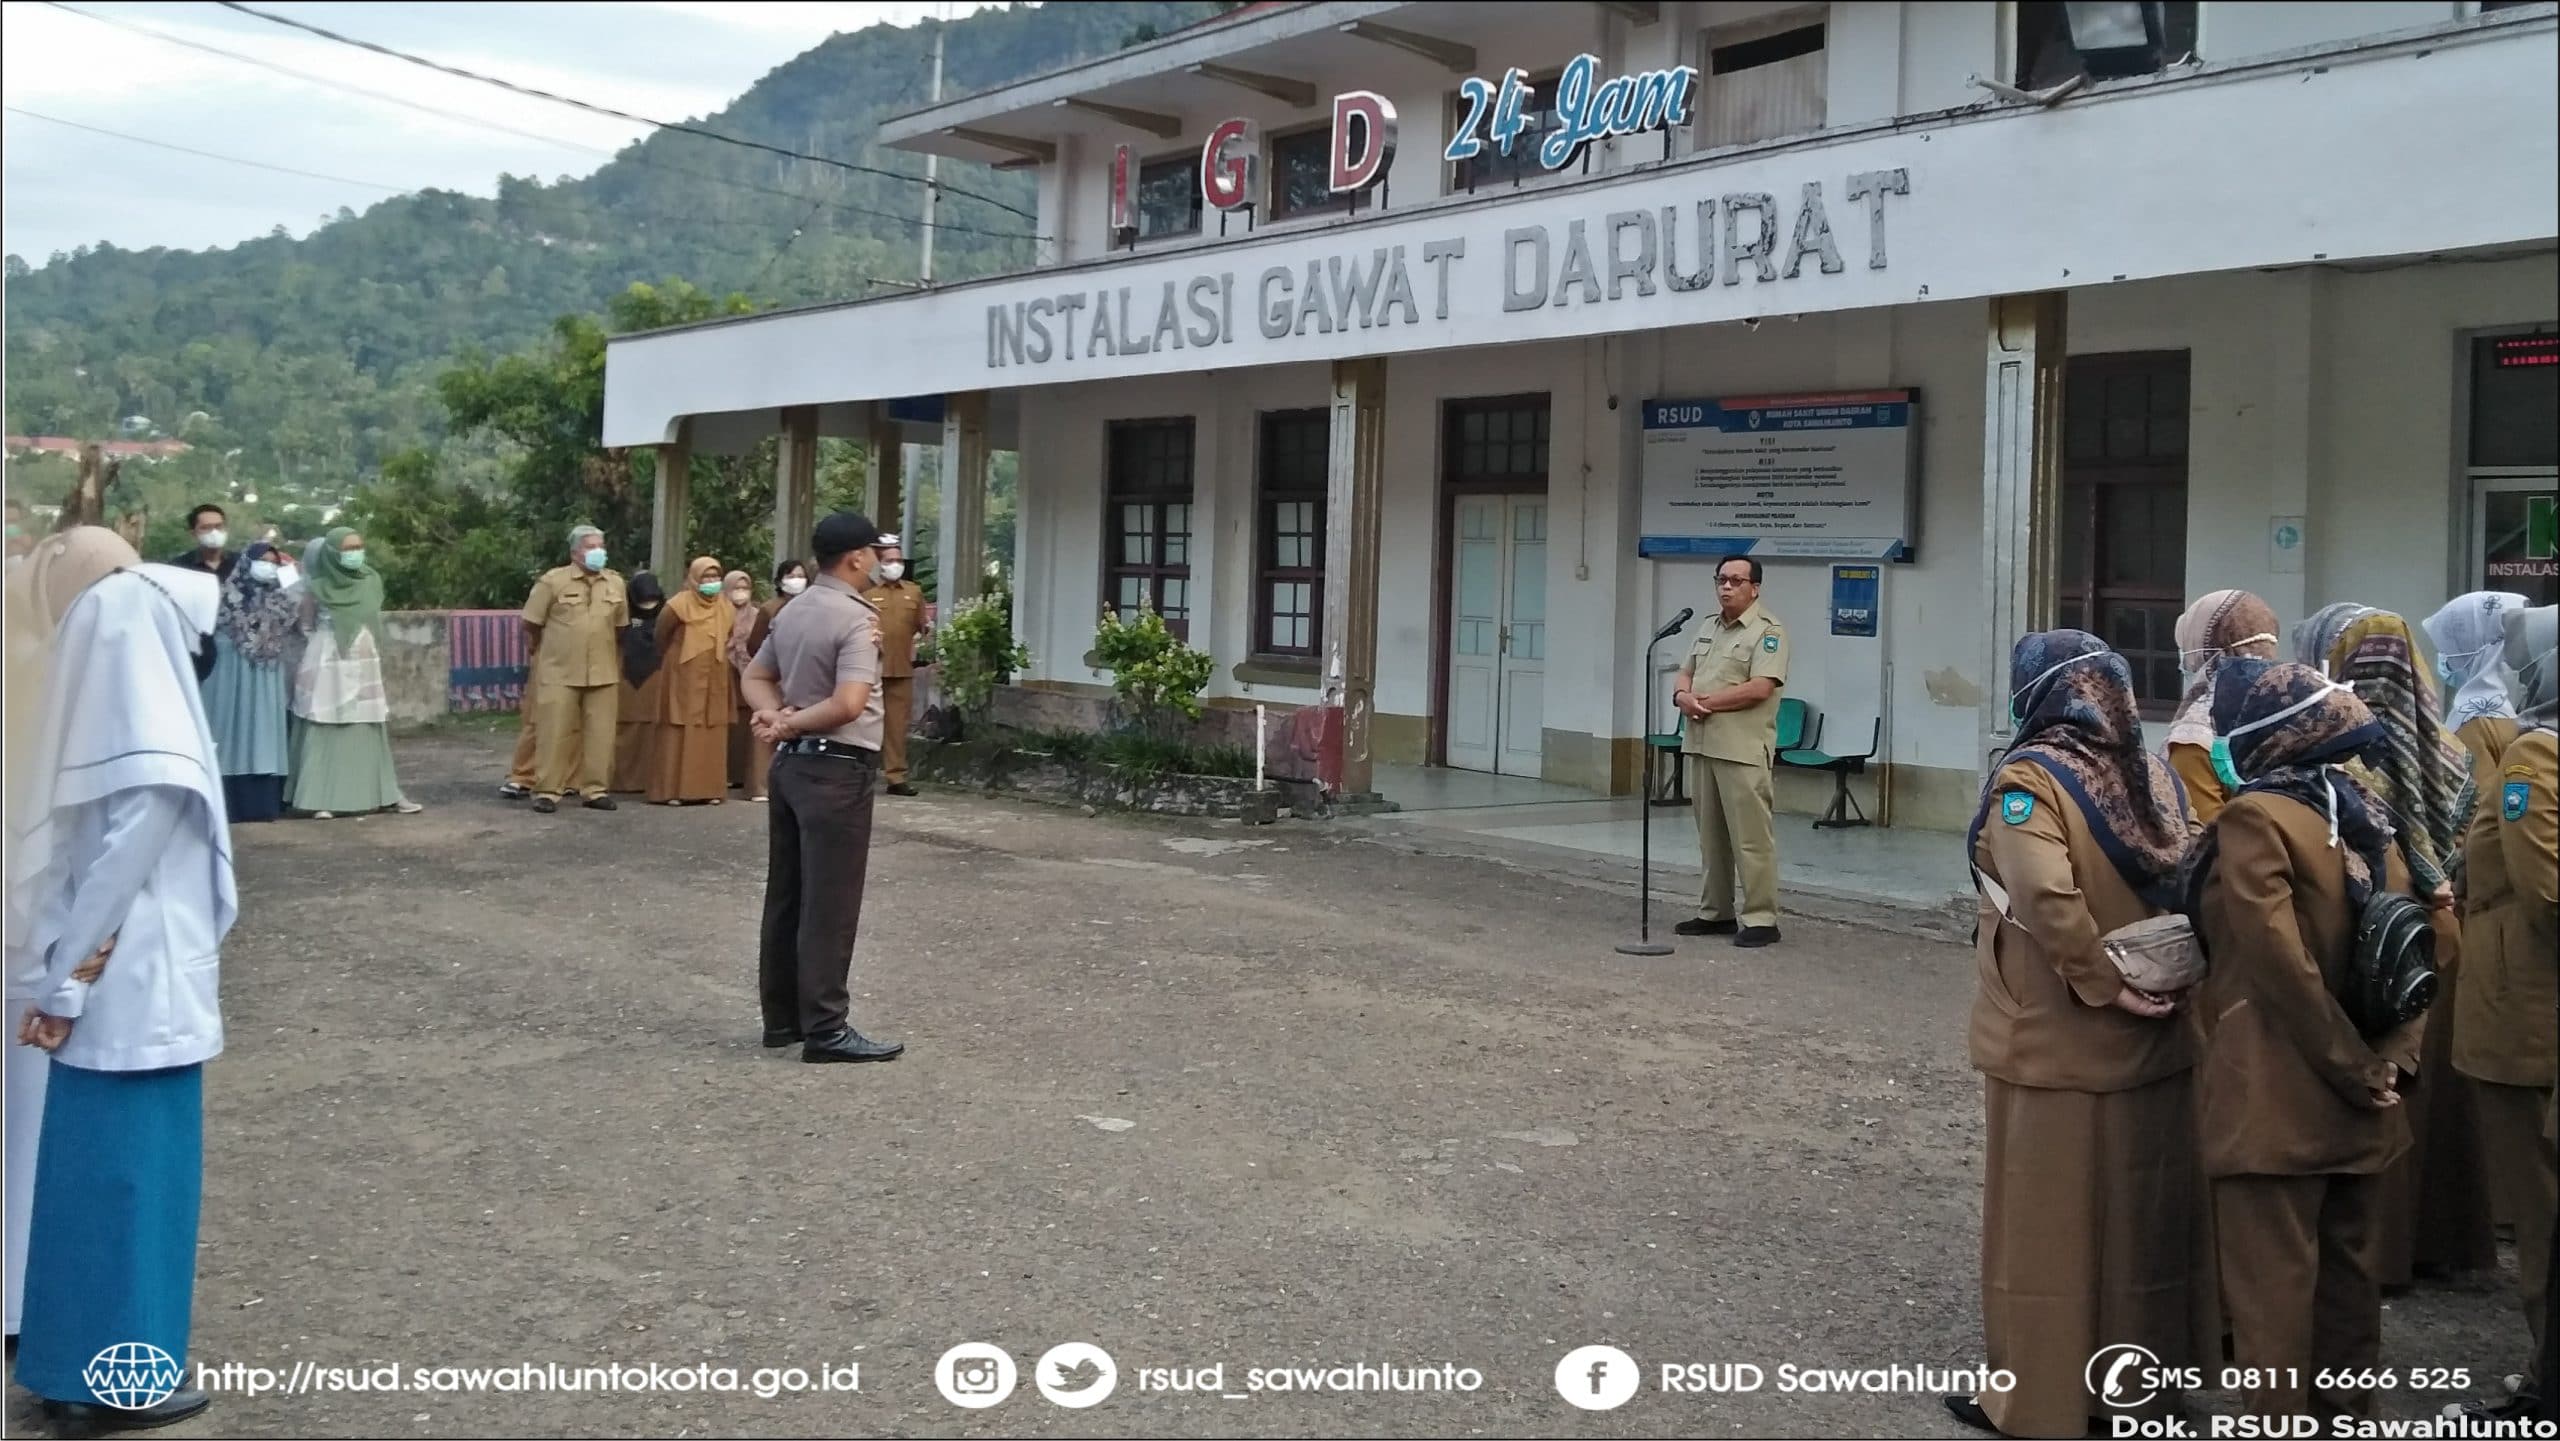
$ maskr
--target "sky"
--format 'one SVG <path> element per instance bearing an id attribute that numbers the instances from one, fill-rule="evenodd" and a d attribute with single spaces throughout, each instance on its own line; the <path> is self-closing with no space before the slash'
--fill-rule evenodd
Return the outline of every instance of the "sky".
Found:
<path id="1" fill-rule="evenodd" d="M 535 100 L 305 34 L 201 0 L 65 0 L 84 15 L 40 0 L 7 0 L 0 10 L 0 248 L 35 265 L 82 244 L 197 249 L 230 245 L 282 227 L 303 236 L 344 206 L 358 211 L 401 190 L 433 187 L 490 196 L 501 173 L 552 179 L 591 172 L 646 128 Z M 735 0 L 402 4 L 260 0 L 257 7 L 477 72 L 667 121 L 702 118 L 834 32 L 968 13 L 984 3 L 790 3 Z M 472 120 L 433 114 L 138 33 L 142 27 Z M 95 129 L 311 174 L 283 174 L 109 137 Z"/>

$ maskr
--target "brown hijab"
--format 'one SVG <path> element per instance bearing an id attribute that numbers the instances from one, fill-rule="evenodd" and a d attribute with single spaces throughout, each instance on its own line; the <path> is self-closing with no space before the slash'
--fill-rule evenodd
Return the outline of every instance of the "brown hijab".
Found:
<path id="1" fill-rule="evenodd" d="M 74 602 L 90 586 L 117 569 L 140 565 L 142 560 L 129 542 L 112 530 L 95 526 L 79 526 L 38 540 L 24 568 L 26 596 L 35 604 L 32 618 L 42 636 L 49 640 Z"/>
<path id="2" fill-rule="evenodd" d="M 2216 672 L 2225 660 L 2235 657 L 2274 659 L 2280 637 L 2278 619 L 2266 601 L 2245 590 L 2225 589 L 2202 596 L 2179 617 L 2173 630 L 2181 666 L 2193 676 L 2167 735 L 2168 743 L 2210 746 L 2214 738 L 2210 709 Z"/>
<path id="3" fill-rule="evenodd" d="M 666 602 L 665 609 L 681 626 L 672 652 L 664 657 L 669 665 L 680 667 L 705 655 L 722 656 L 731 634 L 734 610 L 722 593 L 706 597 L 697 590 L 702 583 L 721 579 L 721 567 L 716 557 L 697 557 L 687 568 L 685 584 Z"/>

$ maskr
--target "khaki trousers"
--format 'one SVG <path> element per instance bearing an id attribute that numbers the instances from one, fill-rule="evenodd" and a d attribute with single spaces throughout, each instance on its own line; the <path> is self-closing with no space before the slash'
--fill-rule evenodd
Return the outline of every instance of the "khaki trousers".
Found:
<path id="1" fill-rule="evenodd" d="M 2321 1371 L 2373 1369 L 2379 1363 L 2381 1291 L 2376 1269 L 2383 1182 L 2377 1175 L 2322 1174 L 2306 1176 L 2233 1175 L 2212 1182 L 2221 1289 L 2231 1327 L 2234 1366 L 2257 1373 L 2259 1384 L 2244 1390 L 2245 1411 L 2254 1416 L 2372 1415 L 2372 1393 L 2364 1389 L 2317 1386 Z"/>
<path id="2" fill-rule="evenodd" d="M 908 779 L 907 752 L 912 716 L 913 675 L 885 676 L 881 684 L 884 709 L 884 721 L 882 754 L 884 778 L 891 785 L 905 784 Z"/>
<path id="3" fill-rule="evenodd" d="M 1696 823 L 1703 876 L 1699 914 L 1710 921 L 1737 920 L 1744 927 L 1774 927 L 1778 924 L 1777 869 L 1772 821 L 1774 791 L 1768 766 L 1688 755 L 1689 786 Z M 1734 900 L 1735 875 L 1739 872 L 1743 904 L 1737 917 Z"/>
<path id="4" fill-rule="evenodd" d="M 573 789 L 590 799 L 607 795 L 616 752 L 619 683 L 594 686 L 552 686 L 545 689 L 536 702 L 536 792 L 557 799 Z"/>
<path id="5" fill-rule="evenodd" d="M 536 784 L 537 728 L 535 717 L 538 696 L 529 677 L 520 697 L 520 731 L 507 778 L 508 784 L 531 789 Z"/>
<path id="6" fill-rule="evenodd" d="M 2527 1366 L 2528 1379 L 2548 1381 L 2537 1375 L 2546 1332 L 2549 1276 L 2555 1210 L 2560 1210 L 2560 1175 L 2555 1175 L 2555 1143 L 2542 1129 L 2552 1093 L 2548 1088 L 2500 1085 L 2471 1079 L 2488 1181 L 2499 1213 L 2512 1217 L 2519 1265 L 2519 1291 L 2534 1344 L 2534 1362 Z"/>

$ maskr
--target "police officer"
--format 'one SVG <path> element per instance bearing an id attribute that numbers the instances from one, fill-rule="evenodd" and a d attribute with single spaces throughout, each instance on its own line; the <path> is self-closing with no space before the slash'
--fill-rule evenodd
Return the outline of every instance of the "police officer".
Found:
<path id="1" fill-rule="evenodd" d="M 1717 565 L 1718 614 L 1700 623 L 1690 656 L 1678 676 L 1673 702 L 1685 719 L 1683 742 L 1697 824 L 1703 876 L 1699 915 L 1674 927 L 1685 936 L 1732 934 L 1738 947 L 1763 947 L 1779 940 L 1771 774 L 1780 688 L 1786 679 L 1789 650 L 1783 626 L 1758 605 L 1763 571 L 1759 560 L 1733 555 Z M 1736 870 L 1744 893 L 1738 918 L 1733 901 Z"/>
<path id="2" fill-rule="evenodd" d="M 759 960 L 764 1045 L 776 1048 L 800 1042 L 804 1063 L 887 1061 L 902 1053 L 904 1044 L 867 1039 L 849 1024 L 847 980 L 857 936 L 880 771 L 883 720 L 879 614 L 861 595 L 880 580 L 880 533 L 867 518 L 847 510 L 823 518 L 812 532 L 815 576 L 810 588 L 774 615 L 768 636 L 742 678 L 756 737 L 776 747 L 769 780 L 769 861 Z"/>
<path id="3" fill-rule="evenodd" d="M 628 620 L 626 585 L 621 574 L 607 568 L 603 533 L 592 525 L 577 525 L 569 533 L 569 562 L 544 573 L 537 581 L 521 614 L 530 658 L 528 693 L 535 723 L 535 811 L 555 813 L 560 796 L 575 789 L 589 809 L 617 810 L 609 791 L 616 745 L 621 677 L 620 636 Z"/>
<path id="4" fill-rule="evenodd" d="M 864 597 L 879 613 L 884 722 L 882 751 L 887 794 L 907 798 L 919 794 L 909 782 L 907 743 L 912 720 L 912 697 L 916 650 L 920 636 L 926 631 L 922 588 L 907 578 L 899 535 L 884 532 L 879 539 L 883 580 L 865 591 Z"/>

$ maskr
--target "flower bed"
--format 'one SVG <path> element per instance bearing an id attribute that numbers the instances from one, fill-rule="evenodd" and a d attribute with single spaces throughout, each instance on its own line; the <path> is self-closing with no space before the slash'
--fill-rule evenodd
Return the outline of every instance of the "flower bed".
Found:
<path id="1" fill-rule="evenodd" d="M 1060 753 L 1077 747 L 1036 748 L 1053 737 L 1001 737 L 916 746 L 911 764 L 923 779 L 1021 795 L 1052 803 L 1164 815 L 1271 820 L 1283 801 L 1276 788 L 1257 792 L 1250 776 L 1198 775 L 1177 770 L 1119 764 L 1091 753 Z"/>

